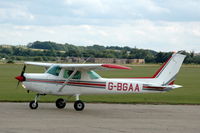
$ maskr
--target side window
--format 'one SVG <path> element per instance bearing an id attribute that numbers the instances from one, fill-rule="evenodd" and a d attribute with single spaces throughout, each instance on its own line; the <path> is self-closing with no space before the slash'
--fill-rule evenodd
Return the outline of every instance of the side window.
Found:
<path id="1" fill-rule="evenodd" d="M 68 70 L 64 70 L 64 73 L 63 78 L 67 78 L 71 75 L 70 74 Z"/>
<path id="2" fill-rule="evenodd" d="M 73 79 L 81 79 L 81 72 L 79 71 L 77 71 L 75 75 L 74 74 Z"/>
<path id="3" fill-rule="evenodd" d="M 48 69 L 50 70 L 47 70 L 47 73 L 57 76 L 58 76 L 61 70 L 61 67 L 57 66 L 53 66 Z"/>
<path id="4" fill-rule="evenodd" d="M 66 78 L 67 78 L 74 72 L 71 70 L 65 70 L 64 73 L 63 77 Z M 73 77 L 72 79 L 81 79 L 81 72 L 79 71 L 77 71 Z"/>

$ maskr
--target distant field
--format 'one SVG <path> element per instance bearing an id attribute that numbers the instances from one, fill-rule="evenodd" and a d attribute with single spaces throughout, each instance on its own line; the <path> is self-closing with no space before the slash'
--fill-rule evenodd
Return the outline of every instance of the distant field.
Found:
<path id="1" fill-rule="evenodd" d="M 184 87 L 173 90 L 169 92 L 164 93 L 150 94 L 134 94 L 112 95 L 99 95 L 81 96 L 81 100 L 88 102 L 95 102 L 118 103 L 134 103 L 157 104 L 200 104 L 200 65 L 184 65 L 181 70 L 177 78 L 176 84 L 184 85 Z M 19 64 L 0 64 L 0 101 L 16 101 L 20 102 L 29 101 L 34 99 L 35 93 L 28 93 L 20 86 L 16 89 L 17 80 L 14 79 L 15 76 L 19 75 L 23 66 Z M 97 72 L 103 77 L 111 78 L 118 77 L 129 77 L 148 76 L 152 76 L 159 67 L 159 65 L 145 65 L 141 66 L 132 66 L 133 70 L 123 70 L 103 71 Z M 41 97 L 40 101 L 45 102 L 51 102 L 56 100 L 59 96 L 45 96 Z M 28 66 L 26 72 L 42 72 L 44 71 L 42 67 Z M 71 101 L 75 99 L 70 99 Z"/>

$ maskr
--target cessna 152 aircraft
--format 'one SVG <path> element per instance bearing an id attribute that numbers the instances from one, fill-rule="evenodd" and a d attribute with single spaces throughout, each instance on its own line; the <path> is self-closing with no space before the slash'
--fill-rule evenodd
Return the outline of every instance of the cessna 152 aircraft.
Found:
<path id="1" fill-rule="evenodd" d="M 19 82 L 22 82 L 22 86 L 29 91 L 37 92 L 35 100 L 31 101 L 29 105 L 31 109 L 37 109 L 38 105 L 38 100 L 39 96 L 48 94 L 55 95 L 62 95 L 75 96 L 76 98 L 74 105 L 75 110 L 79 111 L 83 110 L 85 106 L 83 102 L 79 98 L 80 95 L 87 94 L 103 94 L 118 93 L 116 94 L 123 93 L 141 93 L 164 92 L 173 89 L 183 87 L 179 85 L 175 85 L 174 82 L 177 75 L 185 57 L 186 56 L 179 53 L 174 53 L 157 71 L 152 77 L 123 78 L 103 78 L 97 74 L 94 70 L 122 69 L 131 69 L 128 67 L 118 65 L 108 64 L 54 64 L 50 63 L 28 62 L 26 61 L 20 76 L 15 77 Z M 26 66 L 27 64 L 31 65 L 42 66 L 48 69 L 45 71 L 47 72 L 38 74 L 29 73 L 25 73 Z M 56 102 L 56 107 L 60 109 L 65 107 L 67 101 L 59 97 Z"/>

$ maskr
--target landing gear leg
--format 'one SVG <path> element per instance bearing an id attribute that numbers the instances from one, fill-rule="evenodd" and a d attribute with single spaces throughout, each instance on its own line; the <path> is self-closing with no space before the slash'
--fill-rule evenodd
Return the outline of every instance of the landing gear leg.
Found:
<path id="1" fill-rule="evenodd" d="M 79 101 L 79 96 L 81 95 L 77 94 L 76 95 L 76 101 L 74 103 L 74 109 L 77 111 L 82 111 L 83 110 L 85 106 L 83 102 L 80 100 Z"/>
<path id="2" fill-rule="evenodd" d="M 40 95 L 41 94 L 37 94 L 35 97 L 35 100 L 30 102 L 29 105 L 30 108 L 33 109 L 37 109 L 38 108 L 38 104 L 37 100 L 39 99 Z"/>

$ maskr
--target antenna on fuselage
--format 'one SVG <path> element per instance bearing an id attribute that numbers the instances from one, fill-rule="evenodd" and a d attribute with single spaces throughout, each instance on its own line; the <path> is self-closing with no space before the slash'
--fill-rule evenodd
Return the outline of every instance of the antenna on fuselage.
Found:
<path id="1" fill-rule="evenodd" d="M 85 64 L 90 58 L 91 60 L 91 56 L 87 58 L 82 64 Z"/>

